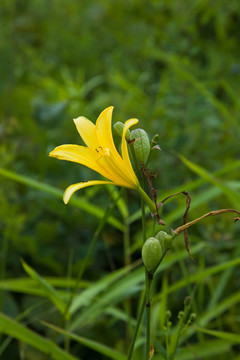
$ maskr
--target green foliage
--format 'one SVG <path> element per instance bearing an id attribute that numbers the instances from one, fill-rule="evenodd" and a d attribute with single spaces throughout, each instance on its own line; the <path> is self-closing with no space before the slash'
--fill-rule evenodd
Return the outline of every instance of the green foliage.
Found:
<path id="1" fill-rule="evenodd" d="M 149 138 L 158 133 L 161 152 L 152 150 L 149 165 L 153 174 L 159 173 L 153 180 L 160 201 L 174 193 L 188 190 L 192 199 L 188 217 L 189 221 L 213 209 L 233 207 L 239 210 L 240 184 L 239 141 L 240 135 L 240 105 L 238 96 L 240 89 L 239 38 L 240 4 L 239 0 L 227 1 L 133 0 L 129 1 L 21 0 L 1 0 L 0 13 L 0 159 L 0 306 L 2 310 L 0 317 L 0 358 L 9 360 L 54 359 L 125 359 L 141 302 L 144 277 L 143 268 L 140 264 L 142 242 L 139 205 L 139 200 L 133 192 L 120 193 L 119 189 L 88 188 L 80 191 L 66 207 L 61 200 L 64 189 L 70 184 L 98 176 L 86 168 L 49 158 L 48 154 L 55 146 L 66 143 L 78 144 L 80 140 L 71 118 L 83 115 L 94 121 L 105 107 L 114 105 L 114 122 L 123 122 L 132 117 L 140 118 L 139 126 L 149 133 Z M 173 324 L 168 333 L 174 338 L 178 324 L 174 319 L 183 307 L 184 297 L 192 296 L 192 309 L 197 315 L 195 322 L 182 334 L 176 354 L 176 360 L 201 358 L 211 360 L 224 360 L 227 352 L 228 358 L 237 359 L 239 343 L 239 264 L 240 260 L 239 223 L 233 225 L 231 215 L 209 218 L 189 230 L 191 251 L 196 263 L 191 262 L 185 250 L 183 236 L 177 239 L 158 270 L 152 286 L 152 323 L 155 352 L 154 359 L 163 359 L 166 336 L 164 329 L 166 311 L 171 308 Z M 181 224 L 186 205 L 183 196 L 172 198 L 160 208 L 160 214 L 166 225 L 165 229 L 167 233 Z M 112 209 L 100 234 L 91 259 L 87 263 L 83 279 L 77 278 L 98 224 L 104 217 L 107 206 Z M 143 321 L 134 351 L 134 359 L 142 359 L 145 325 Z M 151 236 L 164 229 L 147 216 L 147 235 Z M 28 278 L 22 268 L 20 258 L 30 265 L 24 265 Z M 67 309 L 71 316 L 63 321 Z"/>

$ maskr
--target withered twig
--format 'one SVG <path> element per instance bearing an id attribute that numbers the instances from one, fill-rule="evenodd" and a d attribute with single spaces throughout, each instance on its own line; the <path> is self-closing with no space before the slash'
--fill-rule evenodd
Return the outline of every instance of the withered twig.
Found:
<path id="1" fill-rule="evenodd" d="M 221 209 L 213 211 L 212 211 L 205 214 L 200 217 L 193 220 L 173 230 L 173 234 L 174 233 L 178 235 L 183 231 L 184 231 L 191 226 L 197 223 L 207 217 L 210 216 L 220 215 L 224 213 L 228 213 L 231 212 L 236 213 L 240 215 L 240 211 L 238 211 L 234 209 Z M 234 217 L 234 222 L 235 222 L 240 220 L 240 217 L 236 217 L 235 219 Z"/>

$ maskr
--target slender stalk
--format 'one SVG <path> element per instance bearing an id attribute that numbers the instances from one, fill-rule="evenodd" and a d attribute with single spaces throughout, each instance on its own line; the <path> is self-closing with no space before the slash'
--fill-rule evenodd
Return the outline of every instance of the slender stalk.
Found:
<path id="1" fill-rule="evenodd" d="M 87 264 L 89 261 L 91 257 L 97 241 L 99 235 L 107 221 L 109 216 L 110 216 L 117 202 L 122 195 L 121 191 L 114 201 L 109 203 L 109 205 L 105 211 L 104 215 L 101 220 L 95 232 L 91 242 L 90 246 L 86 255 L 80 267 L 75 285 L 72 291 L 68 301 L 66 305 L 65 311 L 63 317 L 65 321 L 65 326 L 67 325 L 70 319 L 68 318 L 70 317 L 69 310 L 79 285 L 79 283 L 86 268 Z M 65 339 L 65 350 L 69 352 L 70 346 L 70 338 L 67 336 Z"/>
<path id="2" fill-rule="evenodd" d="M 143 315 L 145 309 L 146 299 L 146 294 L 145 294 L 143 299 L 140 311 L 138 317 L 137 322 L 134 333 L 131 343 L 130 348 L 128 354 L 127 360 L 131 360 L 134 348 L 135 343 L 139 329 Z"/>
<path id="3" fill-rule="evenodd" d="M 125 229 L 123 233 L 124 251 L 124 263 L 125 267 L 129 267 L 131 263 L 130 241 L 130 227 L 128 223 L 127 224 L 128 213 L 126 217 L 125 215 L 123 218 Z M 131 305 L 131 300 L 132 299 L 128 298 L 124 300 L 124 306 L 128 319 L 130 319 L 131 315 L 132 306 Z M 128 348 L 130 341 L 131 328 L 130 321 L 126 321 L 126 334 L 125 338 L 126 348 Z M 124 198 L 127 205 L 128 205 L 128 200 L 127 195 L 125 190 L 124 193 Z"/>
<path id="4" fill-rule="evenodd" d="M 177 348 L 179 343 L 180 337 L 185 328 L 187 327 L 186 322 L 187 318 L 191 305 L 191 299 L 190 297 L 186 297 L 184 303 L 184 310 L 183 312 L 179 312 L 178 319 L 179 317 L 179 321 L 177 329 L 177 333 L 173 337 L 171 347 L 171 360 L 174 360 L 176 355 Z"/>
<path id="5" fill-rule="evenodd" d="M 156 207 L 154 203 L 141 187 L 140 188 L 139 186 L 138 191 L 140 195 L 142 199 L 143 198 L 146 203 L 148 206 L 152 214 L 156 214 Z"/>
<path id="6" fill-rule="evenodd" d="M 130 348 L 128 354 L 127 360 L 131 360 L 134 348 L 135 343 L 139 329 L 141 321 L 143 316 L 144 310 L 146 306 L 146 292 L 142 303 L 140 312 L 138 316 L 137 323 L 134 333 L 131 343 Z M 141 201 L 142 219 L 142 233 L 143 243 L 145 242 L 146 238 L 146 230 L 145 211 L 145 204 L 143 199 L 141 196 Z M 139 169 L 137 165 L 138 170 L 139 172 Z M 133 154 L 135 155 L 134 151 Z"/>
<path id="7" fill-rule="evenodd" d="M 150 327 L 151 305 L 150 292 L 151 282 L 152 280 L 149 275 L 150 275 L 145 268 L 145 273 L 146 291 L 146 345 L 145 360 L 148 360 L 149 358 L 150 346 L 150 338 L 151 334 L 150 331 Z"/>
<path id="8" fill-rule="evenodd" d="M 171 325 L 171 324 L 169 320 L 171 316 L 171 312 L 169 311 L 167 311 L 166 316 L 166 331 L 165 335 L 166 339 L 166 360 L 169 360 L 170 355 L 170 351 L 169 336 L 169 329 Z"/>
<path id="9" fill-rule="evenodd" d="M 149 358 L 150 344 L 150 288 L 151 280 L 148 273 L 145 268 L 145 279 L 146 291 L 145 295 L 138 318 L 137 324 L 131 344 L 129 351 L 127 360 L 131 360 L 132 355 L 137 335 L 145 307 L 146 307 L 147 311 L 147 320 L 146 343 L 146 360 L 150 359 Z M 140 185 L 138 191 L 139 192 L 141 199 L 142 226 L 142 233 L 143 245 L 146 240 L 146 221 L 145 206 L 145 202 L 147 203 L 152 213 L 156 213 L 155 205 L 154 203 L 145 192 Z M 142 186 L 144 186 L 144 180 L 139 168 L 135 153 L 133 147 L 130 146 L 130 148 L 135 165 L 138 178 Z"/>
<path id="10" fill-rule="evenodd" d="M 150 290 L 151 280 L 149 274 L 145 268 L 145 276 L 146 296 L 146 350 L 145 359 L 147 360 L 149 359 L 150 343 L 150 318 L 151 314 L 150 309 L 151 304 L 150 303 Z M 143 245 L 146 240 L 146 227 L 145 210 L 145 206 L 143 198 L 141 196 L 141 200 L 142 220 L 142 229 Z"/>

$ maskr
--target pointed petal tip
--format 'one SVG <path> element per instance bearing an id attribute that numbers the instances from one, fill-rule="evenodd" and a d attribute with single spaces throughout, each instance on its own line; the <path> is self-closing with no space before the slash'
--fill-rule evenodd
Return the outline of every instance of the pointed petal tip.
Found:
<path id="1" fill-rule="evenodd" d="M 87 119 L 87 118 L 83 116 L 80 116 L 76 118 L 73 118 L 73 120 L 75 124 L 76 125 L 83 120 L 86 120 L 84 119 L 88 120 L 90 119 Z"/>
<path id="2" fill-rule="evenodd" d="M 67 205 L 69 201 L 69 199 L 64 199 L 63 197 L 63 201 L 65 205 Z"/>
<path id="3" fill-rule="evenodd" d="M 121 185 L 113 182 L 113 181 L 92 180 L 90 181 L 82 182 L 70 185 L 71 186 L 68 186 L 63 195 L 63 200 L 65 204 L 67 204 L 72 196 L 76 191 L 86 187 L 97 185 L 111 184 L 116 185 Z"/>
<path id="4" fill-rule="evenodd" d="M 55 154 L 55 148 L 54 150 L 50 151 L 48 155 L 50 157 L 55 157 L 54 152 Z"/>
<path id="5" fill-rule="evenodd" d="M 108 112 L 112 115 L 112 114 L 114 107 L 115 106 L 110 106 L 106 108 L 101 112 L 101 113 L 99 117 L 104 114 Z"/>
<path id="6" fill-rule="evenodd" d="M 67 205 L 71 197 L 72 193 L 68 194 L 70 193 L 67 191 L 69 187 L 65 190 L 65 191 L 63 195 L 63 201 L 65 205 Z"/>
<path id="7" fill-rule="evenodd" d="M 80 116 L 76 118 L 73 118 L 73 120 L 75 124 L 79 122 L 83 119 L 90 120 L 84 116 Z M 101 113 L 106 113 L 104 112 L 110 111 L 112 112 L 114 108 L 115 107 L 111 105 L 111 106 L 108 107 L 104 109 Z"/>
<path id="8" fill-rule="evenodd" d="M 59 154 L 59 150 L 65 145 L 61 145 L 56 147 L 51 151 L 49 152 L 49 156 L 52 157 L 53 157 L 57 158 Z"/>
<path id="9" fill-rule="evenodd" d="M 114 106 L 110 105 L 112 106 L 109 106 L 102 111 L 106 111 L 109 110 L 110 111 L 111 109 L 111 112 L 114 108 Z"/>
<path id="10" fill-rule="evenodd" d="M 131 120 L 132 125 L 131 126 L 135 125 L 135 124 L 139 123 L 139 119 L 135 118 L 132 118 L 128 120 L 130 122 Z"/>

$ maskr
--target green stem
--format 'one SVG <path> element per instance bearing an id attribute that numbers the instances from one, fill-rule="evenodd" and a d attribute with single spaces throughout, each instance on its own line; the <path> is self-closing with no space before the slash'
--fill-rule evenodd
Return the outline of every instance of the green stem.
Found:
<path id="1" fill-rule="evenodd" d="M 147 309 L 147 321 L 146 344 L 146 359 L 148 360 L 149 356 L 150 344 L 150 305 L 150 292 L 150 288 L 151 280 L 149 279 L 147 271 L 145 269 L 146 287 L 146 291 L 145 295 L 138 318 L 137 323 L 134 334 L 129 351 L 127 360 L 131 360 L 132 355 L 137 335 L 142 318 L 144 312 L 145 306 Z M 156 212 L 156 208 L 154 203 L 144 191 L 140 185 L 138 191 L 140 195 L 141 199 L 142 224 L 142 233 L 143 245 L 146 240 L 146 222 L 145 205 L 145 201 L 149 207 L 150 211 L 155 214 Z M 141 184 L 143 187 L 143 178 L 139 168 L 135 153 L 133 147 L 130 146 L 131 151 L 132 155 L 135 165 L 138 177 Z"/>
<path id="2" fill-rule="evenodd" d="M 138 318 L 137 323 L 132 340 L 128 354 L 127 360 L 131 360 L 134 348 L 135 343 L 139 328 L 143 315 L 146 304 L 146 294 L 145 294 L 143 302 L 141 308 Z M 146 238 L 146 230 L 145 211 L 145 204 L 143 199 L 141 196 L 141 201 L 142 219 L 142 233 L 143 243 L 145 242 Z"/>
<path id="3" fill-rule="evenodd" d="M 128 354 L 127 360 L 131 360 L 134 347 L 137 336 L 141 322 L 145 308 L 146 302 L 146 294 L 145 294 L 138 317 L 137 322 L 134 333 L 131 343 L 130 348 Z"/>
<path id="4" fill-rule="evenodd" d="M 179 319 L 179 322 L 176 335 L 172 338 L 173 346 L 171 343 L 171 360 L 174 360 L 176 355 L 177 348 L 179 343 L 180 337 L 184 329 L 187 325 L 185 325 L 191 304 L 189 300 L 188 302 L 186 297 L 184 304 L 184 309 L 183 313 Z M 179 314 L 180 316 L 180 313 Z"/>
<path id="5" fill-rule="evenodd" d="M 146 354 L 145 359 L 147 360 L 149 359 L 150 343 L 150 287 L 151 281 L 149 275 L 149 274 L 145 268 L 145 276 L 146 296 L 146 322 L 147 320 L 146 329 Z M 142 229 L 143 245 L 146 240 L 146 227 L 145 210 L 145 206 L 143 197 L 141 197 L 141 201 L 142 219 Z"/>
<path id="6" fill-rule="evenodd" d="M 145 213 L 145 205 L 143 200 L 141 197 L 141 203 L 142 219 L 142 236 L 143 244 L 145 243 L 146 239 L 146 228 Z"/>
<path id="7" fill-rule="evenodd" d="M 129 225 L 127 221 L 128 216 L 124 216 L 123 221 L 124 221 L 125 229 L 123 233 L 124 251 L 124 263 L 125 267 L 129 267 L 131 263 L 130 241 L 130 229 Z M 126 334 L 125 338 L 126 344 L 126 349 L 130 343 L 131 326 L 130 321 L 126 321 Z M 131 314 L 131 299 L 129 298 L 124 300 L 124 307 L 129 320 L 130 320 Z M 127 205 L 128 201 L 126 191 L 124 191 L 124 197 Z"/>
<path id="8" fill-rule="evenodd" d="M 138 191 L 142 199 L 145 201 L 149 208 L 152 214 L 156 214 L 156 206 L 155 204 L 145 192 L 139 185 Z"/>
<path id="9" fill-rule="evenodd" d="M 150 289 L 152 280 L 150 276 L 154 276 L 150 274 L 149 274 L 145 268 L 145 273 L 146 291 L 146 345 L 145 360 L 147 360 L 149 359 L 150 349 L 150 335 L 151 337 L 150 328 L 150 324 L 151 308 Z"/>

